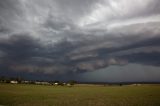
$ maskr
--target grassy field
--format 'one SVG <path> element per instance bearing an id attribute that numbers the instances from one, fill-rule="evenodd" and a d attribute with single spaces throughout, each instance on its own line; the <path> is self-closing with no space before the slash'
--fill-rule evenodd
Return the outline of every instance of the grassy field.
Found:
<path id="1" fill-rule="evenodd" d="M 160 85 L 151 85 L 131 86 L 84 86 L 64 87 L 60 87 L 39 85 L 35 85 L 9 84 L 0 84 L 0 106 L 52 106 L 160 106 Z"/>

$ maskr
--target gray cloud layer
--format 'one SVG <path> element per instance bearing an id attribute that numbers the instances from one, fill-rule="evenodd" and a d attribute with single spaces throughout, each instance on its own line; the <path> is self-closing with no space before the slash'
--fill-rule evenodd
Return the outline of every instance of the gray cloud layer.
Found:
<path id="1" fill-rule="evenodd" d="M 159 66 L 160 62 L 160 42 L 159 44 L 160 36 L 160 4 L 159 0 L 138 0 L 134 0 L 130 1 L 126 0 L 109 0 L 107 1 L 91 0 L 33 0 L 5 0 L 0 2 L 0 59 L 1 69 L 6 69 L 12 71 L 21 71 L 34 73 L 53 74 L 63 74 L 84 72 L 88 71 L 92 71 L 110 66 L 111 65 L 124 65 L 130 63 L 146 64 L 148 65 Z"/>

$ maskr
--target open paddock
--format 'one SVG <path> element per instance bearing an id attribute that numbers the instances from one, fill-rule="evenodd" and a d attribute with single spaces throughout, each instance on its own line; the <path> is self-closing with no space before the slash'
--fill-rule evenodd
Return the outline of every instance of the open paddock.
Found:
<path id="1" fill-rule="evenodd" d="M 0 105 L 7 106 L 160 106 L 160 85 L 150 85 L 130 86 L 101 86 L 84 84 L 82 85 L 76 85 L 72 87 L 62 86 L 52 86 L 40 85 L 20 84 L 0 84 Z"/>

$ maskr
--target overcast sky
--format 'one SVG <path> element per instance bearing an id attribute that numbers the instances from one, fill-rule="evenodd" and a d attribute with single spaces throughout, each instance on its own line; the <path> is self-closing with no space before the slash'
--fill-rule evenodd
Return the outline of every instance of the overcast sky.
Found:
<path id="1" fill-rule="evenodd" d="M 40 79 L 53 80 L 51 79 L 66 80 L 73 79 L 81 81 L 160 81 L 160 0 L 1 0 L 0 3 L 0 76 L 19 76 L 30 79 Z"/>

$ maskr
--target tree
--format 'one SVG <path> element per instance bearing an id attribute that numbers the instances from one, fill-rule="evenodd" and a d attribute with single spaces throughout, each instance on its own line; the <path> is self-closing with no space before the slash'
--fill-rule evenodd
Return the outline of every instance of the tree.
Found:
<path id="1" fill-rule="evenodd" d="M 74 80 L 71 80 L 67 82 L 71 85 L 74 85 L 78 82 Z"/>
<path id="2" fill-rule="evenodd" d="M 0 77 L 0 82 L 5 82 L 6 78 L 3 76 Z"/>

